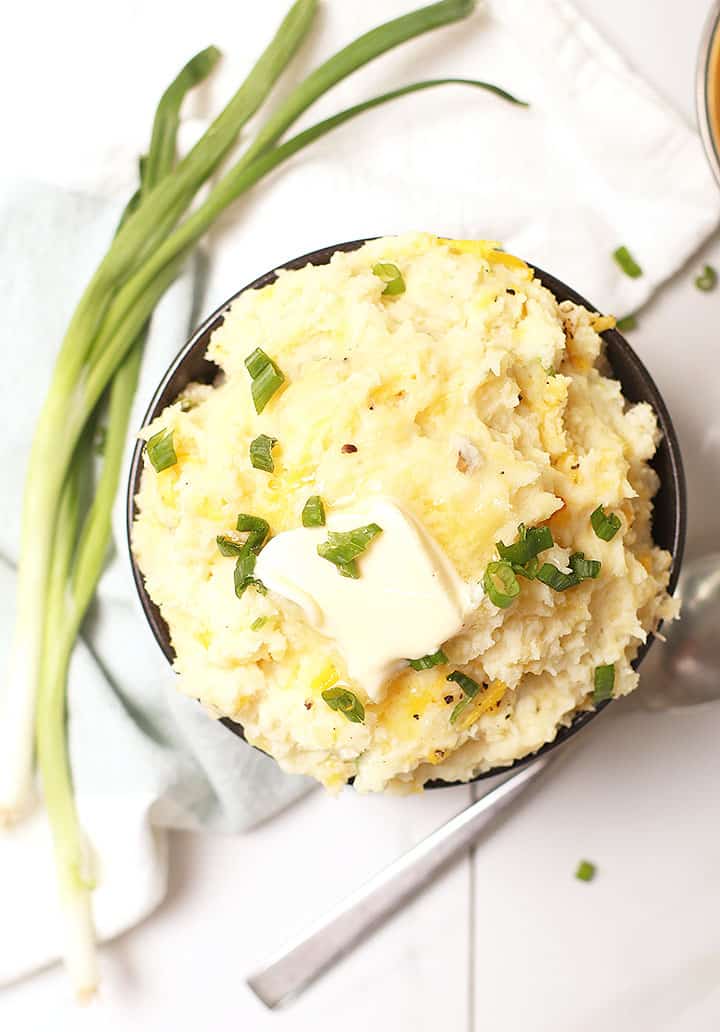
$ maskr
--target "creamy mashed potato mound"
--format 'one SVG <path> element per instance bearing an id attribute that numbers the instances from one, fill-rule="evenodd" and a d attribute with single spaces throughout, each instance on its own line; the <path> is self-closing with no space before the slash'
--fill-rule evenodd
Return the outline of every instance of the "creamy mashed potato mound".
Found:
<path id="1" fill-rule="evenodd" d="M 170 628 L 180 688 L 214 713 L 241 722 L 248 741 L 272 755 L 285 770 L 309 774 L 334 790 L 353 777 L 359 791 L 414 790 L 430 779 L 463 780 L 536 751 L 579 711 L 592 708 L 595 667 L 615 664 L 614 695 L 625 695 L 638 685 L 630 662 L 660 619 L 674 615 L 674 604 L 666 593 L 670 556 L 651 542 L 651 511 L 658 478 L 649 465 L 659 439 L 654 411 L 646 404 L 628 405 L 605 363 L 600 333 L 615 321 L 553 297 L 524 263 L 485 241 L 451 241 L 417 234 L 375 240 L 350 253 L 337 253 L 327 266 L 280 272 L 276 284 L 241 294 L 211 338 L 208 355 L 222 370 L 214 387 L 196 385 L 143 431 L 143 438 L 171 428 L 178 462 L 158 474 L 145 460 L 132 543 L 149 592 Z M 271 592 L 233 591 L 233 560 L 220 554 L 215 537 L 233 534 L 239 512 L 266 518 L 273 534 L 301 526 L 302 508 L 310 495 L 321 495 L 329 512 L 382 496 L 392 498 L 428 530 L 478 597 L 460 633 L 443 646 L 449 662 L 420 672 L 407 668 L 388 682 L 376 703 L 349 676 L 337 646 L 308 624 L 300 608 Z M 520 576 L 520 594 L 508 608 L 498 608 L 482 590 L 484 571 L 497 558 L 496 541 L 514 542 L 519 524 L 550 526 L 555 544 L 539 558 L 565 570 L 575 551 L 602 562 L 600 575 L 562 592 Z M 258 347 L 283 370 L 286 381 L 259 416 L 253 406 L 244 358 Z M 338 684 L 347 686 L 365 706 L 364 722 L 352 722 L 324 702 L 322 692 Z M 251 467 L 248 444 L 261 433 L 277 438 L 272 474 Z M 589 516 L 601 504 L 620 517 L 621 528 L 609 542 L 596 537 Z M 456 721 L 449 717 L 463 693 L 447 676 L 458 669 L 483 687 Z M 372 266 L 380 262 L 397 264 L 407 289 L 388 297 Z"/>

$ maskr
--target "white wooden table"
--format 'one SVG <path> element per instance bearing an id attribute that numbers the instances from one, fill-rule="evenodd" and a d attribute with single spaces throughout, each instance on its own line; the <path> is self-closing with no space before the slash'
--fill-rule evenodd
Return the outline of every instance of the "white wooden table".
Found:
<path id="1" fill-rule="evenodd" d="M 571 746 L 560 765 L 499 830 L 291 1008 L 269 1015 L 244 986 L 243 976 L 292 930 L 469 802 L 472 788 L 453 788 L 407 799 L 359 798 L 347 790 L 338 801 L 316 792 L 285 815 L 241 838 L 172 835 L 171 884 L 167 900 L 152 919 L 103 950 L 104 980 L 101 1000 L 83 1012 L 73 1006 L 61 971 L 51 970 L 1 994 L 0 1028 L 8 1032 L 158 1030 L 286 1029 L 290 1032 L 364 1032 L 371 1027 L 412 1032 L 487 1030 L 510 1032 L 715 1032 L 720 1026 L 720 823 L 717 818 L 720 706 L 673 714 L 649 714 L 633 698 L 613 707 Z M 692 285 L 695 264 L 678 275 L 643 313 L 632 342 L 650 366 L 672 410 L 684 449 L 690 488 L 690 554 L 717 547 L 720 480 L 719 295 L 700 295 Z M 669 101 L 692 120 L 695 57 L 708 0 L 604 0 L 577 0 L 588 15 Z M 81 144 L 84 95 L 94 88 L 91 76 L 118 77 L 109 104 L 147 110 L 146 93 L 138 84 L 131 54 L 92 54 L 92 41 L 114 31 L 105 6 L 68 0 L 53 21 L 65 36 L 38 42 L 47 124 L 64 117 L 68 146 Z M 34 35 L 43 33 L 40 3 L 9 14 L 26 41 L 28 59 L 10 55 L 20 75 L 33 74 Z M 581 857 L 596 861 L 600 873 L 590 886 L 572 876 Z M 195 10 L 199 25 L 204 6 L 162 2 L 168 18 Z M 141 32 L 143 4 L 118 5 L 114 18 L 135 18 Z M 720 245 L 717 238 L 702 256 L 720 266 Z"/>

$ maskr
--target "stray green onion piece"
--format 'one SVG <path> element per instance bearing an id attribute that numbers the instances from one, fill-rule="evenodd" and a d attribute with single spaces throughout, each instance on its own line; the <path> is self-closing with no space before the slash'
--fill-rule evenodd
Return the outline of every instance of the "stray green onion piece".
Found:
<path id="1" fill-rule="evenodd" d="M 601 562 L 597 560 L 586 560 L 583 552 L 578 552 L 571 555 L 569 560 L 569 564 L 573 572 L 579 581 L 587 579 L 596 579 L 599 575 L 601 568 Z"/>
<path id="2" fill-rule="evenodd" d="M 285 381 L 284 375 L 278 367 L 263 350 L 258 348 L 253 351 L 245 360 L 245 365 L 251 378 L 251 393 L 257 414 L 262 412 L 269 401 Z"/>
<path id="3" fill-rule="evenodd" d="M 261 549 L 265 542 L 270 530 L 268 522 L 262 518 L 242 513 L 237 516 L 236 529 L 241 532 L 250 532 L 246 542 L 251 549 L 257 553 Z"/>
<path id="4" fill-rule="evenodd" d="M 268 618 L 266 616 L 262 616 L 257 618 L 251 623 L 250 628 L 253 631 L 257 631 L 261 629 L 266 623 Z"/>
<path id="5" fill-rule="evenodd" d="M 548 563 L 544 563 L 537 574 L 537 579 L 552 589 L 559 592 L 575 586 L 580 583 L 580 578 L 574 573 L 565 573 L 552 564 Z"/>
<path id="6" fill-rule="evenodd" d="M 364 706 L 353 692 L 339 686 L 335 686 L 322 692 L 322 698 L 332 710 L 340 712 L 351 722 L 363 724 L 365 716 Z"/>
<path id="7" fill-rule="evenodd" d="M 500 558 L 510 563 L 513 567 L 524 566 L 537 556 L 540 552 L 553 547 L 553 538 L 549 527 L 536 527 L 526 528 L 524 524 L 520 524 L 518 528 L 519 538 L 514 544 L 507 546 L 501 541 L 497 542 L 496 547 Z"/>
<path id="8" fill-rule="evenodd" d="M 508 561 L 502 560 L 489 563 L 483 578 L 483 585 L 486 593 L 493 604 L 500 608 L 508 608 L 519 594 L 520 586 L 512 566 Z"/>
<path id="9" fill-rule="evenodd" d="M 251 465 L 256 469 L 271 473 L 274 471 L 274 463 L 272 455 L 272 448 L 277 443 L 277 439 L 264 434 L 261 434 L 251 442 L 249 450 Z"/>
<path id="10" fill-rule="evenodd" d="M 147 442 L 146 449 L 148 457 L 156 472 L 160 472 L 177 464 L 177 458 L 173 442 L 173 429 L 163 429 L 151 437 Z"/>
<path id="11" fill-rule="evenodd" d="M 383 281 L 386 285 L 382 292 L 382 296 L 395 296 L 404 293 L 406 289 L 405 281 L 399 268 L 394 263 L 376 263 L 372 269 L 373 274 Z"/>
<path id="12" fill-rule="evenodd" d="M 426 655 L 417 659 L 412 660 L 408 660 L 409 666 L 413 669 L 419 671 L 429 669 L 441 664 L 445 664 L 449 661 L 442 649 L 434 653 Z"/>
<path id="13" fill-rule="evenodd" d="M 710 265 L 705 265 L 701 274 L 695 280 L 695 286 L 700 290 L 706 292 L 712 291 L 716 287 L 718 278 L 717 273 L 714 267 Z"/>
<path id="14" fill-rule="evenodd" d="M 602 505 L 599 505 L 593 512 L 590 517 L 592 527 L 597 537 L 605 541 L 610 541 L 615 535 L 620 528 L 621 522 L 618 516 L 613 513 L 605 513 Z"/>
<path id="15" fill-rule="evenodd" d="M 613 257 L 624 273 L 631 278 L 639 278 L 642 274 L 642 269 L 630 252 L 626 246 L 621 246 L 613 252 Z"/>
<path id="16" fill-rule="evenodd" d="M 346 532 L 329 532 L 327 541 L 317 545 L 317 554 L 336 565 L 341 575 L 355 579 L 359 578 L 359 571 L 355 560 L 366 550 L 370 543 L 383 530 L 377 524 L 372 523 Z"/>
<path id="17" fill-rule="evenodd" d="M 316 495 L 308 498 L 302 510 L 302 525 L 305 527 L 317 527 L 324 526 L 326 521 L 325 511 L 323 502 L 320 496 Z"/>
<path id="18" fill-rule="evenodd" d="M 592 862 L 584 860 L 579 863 L 574 876 L 584 882 L 588 882 L 592 881 L 596 873 L 596 866 Z"/>
<path id="19" fill-rule="evenodd" d="M 615 676 L 615 669 L 614 664 L 596 666 L 594 674 L 594 683 L 593 702 L 597 704 L 612 698 L 613 696 Z"/>
<path id="20" fill-rule="evenodd" d="M 244 544 L 239 543 L 225 535 L 218 535 L 216 541 L 221 555 L 225 557 L 236 557 L 243 554 Z"/>
<path id="21" fill-rule="evenodd" d="M 616 325 L 617 330 L 622 333 L 636 329 L 638 325 L 636 316 L 633 314 L 629 314 L 617 320 Z"/>
<path id="22" fill-rule="evenodd" d="M 446 679 L 447 681 L 457 683 L 463 692 L 463 697 L 455 706 L 450 716 L 450 723 L 454 723 L 471 701 L 481 689 L 481 685 L 468 676 L 459 671 L 453 671 Z"/>

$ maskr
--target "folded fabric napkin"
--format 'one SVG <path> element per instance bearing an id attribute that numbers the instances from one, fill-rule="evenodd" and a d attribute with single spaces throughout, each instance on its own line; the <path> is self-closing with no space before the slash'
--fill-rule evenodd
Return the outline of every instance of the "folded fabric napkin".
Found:
<path id="1" fill-rule="evenodd" d="M 168 293 L 153 320 L 133 424 L 137 427 L 156 382 L 195 322 L 246 282 L 292 256 L 337 241 L 420 228 L 457 237 L 491 237 L 574 286 L 600 308 L 621 315 L 635 310 L 701 243 L 715 225 L 716 193 L 695 133 L 653 93 L 563 0 L 498 0 L 467 23 L 403 49 L 359 74 L 318 105 L 318 116 L 401 83 L 449 74 L 493 80 L 532 102 L 528 109 L 510 107 L 490 96 L 456 86 L 398 102 L 327 138 L 283 169 L 227 215 L 210 235 L 210 263 L 201 277 L 197 261 Z M 283 775 L 270 759 L 252 750 L 173 689 L 173 678 L 142 619 L 129 573 L 121 496 L 115 514 L 116 552 L 101 582 L 99 598 L 73 662 L 70 687 L 71 747 L 81 815 L 100 865 L 96 909 L 100 938 L 112 937 L 149 913 L 164 895 L 166 870 L 163 828 L 170 826 L 239 831 L 279 811 L 308 789 L 306 780 Z M 0 399 L 5 424 L 0 446 L 4 483 L 0 533 L 0 663 L 8 649 L 24 468 L 34 425 L 64 327 L 84 284 L 108 243 L 122 202 L 117 186 L 129 188 L 140 141 L 129 136 L 120 152 L 110 126 L 98 134 L 98 153 L 113 149 L 112 174 L 105 165 L 77 167 L 82 193 L 27 182 L 7 184 L 0 190 L 0 293 L 7 341 Z M 54 884 L 47 826 L 42 811 L 0 839 L 0 913 L 14 934 L 0 942 L 0 985 L 49 962 L 59 955 Z M 362 5 L 329 5 L 315 57 L 324 56 L 362 30 L 409 8 L 411 3 L 368 0 Z M 259 52 L 285 4 L 268 2 L 268 18 L 242 23 Z M 627 279 L 610 256 L 625 243 L 645 270 L 641 279 Z M 181 64 L 187 49 L 170 32 L 165 42 Z M 230 30 L 220 45 L 233 46 Z"/>

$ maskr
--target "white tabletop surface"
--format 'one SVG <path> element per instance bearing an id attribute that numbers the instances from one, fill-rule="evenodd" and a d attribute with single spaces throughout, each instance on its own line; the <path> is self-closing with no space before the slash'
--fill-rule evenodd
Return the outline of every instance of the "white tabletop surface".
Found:
<path id="1" fill-rule="evenodd" d="M 62 971 L 50 970 L 6 991 L 0 996 L 0 1028 L 9 1032 L 92 1030 L 286 1029 L 290 1032 L 381 1029 L 420 1032 L 501 1029 L 505 1032 L 646 1032 L 715 1032 L 720 1026 L 720 824 L 716 818 L 720 706 L 673 714 L 648 712 L 634 698 L 618 704 L 582 735 L 541 787 L 516 807 L 495 833 L 295 1004 L 276 1015 L 265 1011 L 244 985 L 244 975 L 289 933 L 468 803 L 472 789 L 453 788 L 408 799 L 361 798 L 348 791 L 336 800 L 316 792 L 278 819 L 242 837 L 224 838 L 176 833 L 171 836 L 171 887 L 166 901 L 151 919 L 104 949 L 101 999 L 82 1012 L 72 1004 Z M 708 411 L 720 411 L 720 380 L 717 376 L 719 295 L 700 295 L 691 284 L 699 259 L 676 276 L 644 311 L 631 341 L 650 366 L 674 415 L 687 460 L 690 500 L 690 555 L 716 547 L 707 513 L 720 507 L 720 441 L 707 433 Z M 710 0 L 603 0 L 576 0 L 583 11 L 689 121 L 694 117 L 694 70 L 699 37 Z M 113 32 L 101 4 L 88 24 L 88 4 L 67 0 L 62 6 L 62 40 L 42 48 L 47 123 L 63 110 L 70 138 L 84 134 L 82 97 L 99 75 L 111 106 L 143 97 L 127 55 L 104 51 L 104 66 L 87 53 L 94 33 Z M 27 3 L 6 16 L 30 46 L 44 5 Z M 599 875 L 589 886 L 572 878 L 582 856 L 597 862 Z M 720 267 L 720 243 L 716 237 L 701 255 Z M 715 378 L 703 384 L 702 405 L 696 404 L 696 377 L 712 372 Z M 170 19 L 177 7 L 168 0 L 154 2 Z M 39 114 L 38 91 L 29 101 L 28 116 Z M 141 4 L 128 5 L 142 33 Z M 24 60 L 17 72 L 34 73 Z M 203 5 L 192 5 L 200 24 Z"/>

